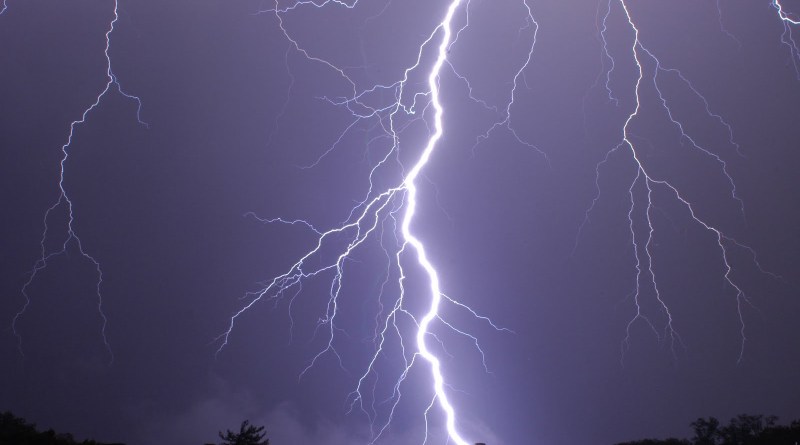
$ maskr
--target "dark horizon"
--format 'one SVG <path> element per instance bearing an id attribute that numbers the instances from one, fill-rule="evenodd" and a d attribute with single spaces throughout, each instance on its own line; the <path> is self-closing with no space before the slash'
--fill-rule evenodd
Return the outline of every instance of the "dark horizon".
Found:
<path id="1" fill-rule="evenodd" d="M 411 244 L 400 252 L 410 188 L 404 183 L 436 125 L 427 79 L 444 32 L 434 32 L 450 1 L 327 3 L 317 6 L 280 1 L 281 14 L 268 11 L 272 1 L 123 1 L 105 0 L 53 3 L 40 0 L 8 0 L 0 6 L 0 197 L 5 206 L 0 242 L 0 324 L 0 411 L 7 410 L 47 428 L 108 442 L 198 444 L 247 418 L 269 430 L 272 444 L 363 444 L 380 432 L 379 445 L 421 443 L 429 420 L 430 443 L 445 443 L 444 417 L 431 390 L 430 367 L 418 356 L 398 396 L 393 386 L 417 349 L 415 332 L 430 303 L 429 282 Z M 409 230 L 420 239 L 439 278 L 444 300 L 425 343 L 442 361 L 444 392 L 456 408 L 457 428 L 469 444 L 609 444 L 649 437 L 690 437 L 692 420 L 710 416 L 726 420 L 742 413 L 777 415 L 784 421 L 800 418 L 798 269 L 800 93 L 799 1 L 639 1 L 476 0 L 462 4 L 453 17 L 453 28 L 469 25 L 447 51 L 439 78 L 443 135 L 415 183 L 418 205 Z M 295 266 L 323 238 L 319 252 L 301 263 L 303 271 L 321 270 L 281 294 L 274 288 L 229 324 L 274 278 L 301 270 Z M 343 273 L 339 284 L 331 266 L 354 240 L 364 240 L 339 265 Z M 397 84 L 430 38 L 401 93 Z M 363 213 L 362 225 L 322 237 Z M 399 144 L 395 148 L 389 125 L 393 108 Z M 68 144 L 62 185 L 58 182 L 64 144 Z M 402 293 L 402 310 L 386 319 Z"/>
<path id="2" fill-rule="evenodd" d="M 744 443 L 751 445 L 762 445 L 789 444 L 800 439 L 800 418 L 787 423 L 780 423 L 776 416 L 739 414 L 728 422 L 721 422 L 713 417 L 698 418 L 690 424 L 693 431 L 692 439 L 671 437 L 662 439 L 649 438 L 617 443 L 613 445 L 738 445 Z M 0 440 L 10 444 L 21 444 L 36 443 L 42 445 L 127 445 L 122 443 L 102 443 L 90 439 L 79 440 L 68 432 L 38 429 L 35 424 L 15 416 L 9 412 L 2 412 L 0 416 Z M 269 443 L 269 435 L 264 426 L 253 425 L 246 419 L 241 424 L 239 429 L 220 431 L 219 436 L 223 441 L 220 445 L 265 445 Z M 204 445 L 216 445 L 215 441 Z M 480 442 L 473 445 L 488 445 Z"/>

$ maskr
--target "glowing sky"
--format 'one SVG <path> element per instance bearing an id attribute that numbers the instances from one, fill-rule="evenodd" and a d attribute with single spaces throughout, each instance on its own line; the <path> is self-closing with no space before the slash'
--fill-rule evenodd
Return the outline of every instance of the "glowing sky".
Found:
<path id="1" fill-rule="evenodd" d="M 318 324 L 329 313 L 332 277 L 306 281 L 280 301 L 259 301 L 238 318 L 223 350 L 218 337 L 256 293 L 315 247 L 320 234 L 352 220 L 352 207 L 402 183 L 435 129 L 430 95 L 424 95 L 442 34 L 433 32 L 450 3 L 429 1 L 362 2 L 353 8 L 301 6 L 280 16 L 264 11 L 273 4 L 258 2 L 181 1 L 120 3 L 109 51 L 114 73 L 125 95 L 112 87 L 74 130 L 63 184 L 73 204 L 74 228 L 86 253 L 101 264 L 106 335 L 114 360 L 101 336 L 96 267 L 73 246 L 51 259 L 26 289 L 31 302 L 16 324 L 25 356 L 19 352 L 11 321 L 26 302 L 22 291 L 41 252 L 44 213 L 59 197 L 59 162 L 73 122 L 81 119 L 109 81 L 104 52 L 114 1 L 10 1 L 0 17 L 0 201 L 5 205 L 0 239 L 0 314 L 8 324 L 0 340 L 0 406 L 44 426 L 108 442 L 199 444 L 246 418 L 266 425 L 274 444 L 366 444 L 394 401 L 368 410 L 353 409 L 353 393 L 375 353 L 376 328 L 386 320 L 375 314 L 398 301 L 399 257 L 405 264 L 403 310 L 420 320 L 429 301 L 421 296 L 430 286 L 410 247 L 397 256 L 405 194 L 388 198 L 371 240 L 341 263 L 345 273 L 337 302 L 338 322 Z M 479 341 L 434 321 L 437 337 L 427 341 L 441 357 L 450 397 L 466 440 L 492 444 L 601 444 L 652 436 L 689 436 L 688 424 L 699 415 L 728 418 L 743 411 L 797 419 L 800 81 L 793 49 L 783 44 L 797 25 L 782 20 L 770 1 L 478 1 L 469 2 L 469 25 L 449 50 L 439 82 L 444 134 L 415 184 L 418 202 L 412 228 L 438 272 L 442 292 L 514 332 L 500 330 L 446 299 L 443 318 Z M 425 409 L 431 402 L 430 370 L 416 364 L 379 444 L 422 443 Z M 391 146 L 382 120 L 353 118 L 394 102 L 397 89 L 373 90 L 349 110 L 341 104 L 354 91 L 393 84 L 408 76 L 400 102 L 418 113 L 397 115 L 400 140 L 388 163 L 375 171 Z M 379 389 L 368 398 L 387 398 L 405 364 L 398 342 L 389 342 L 367 385 Z M 67 213 L 59 206 L 49 217 L 45 251 L 58 251 L 66 236 Z M 309 263 L 311 269 L 334 261 L 349 239 L 336 238 Z M 443 415 L 431 409 L 429 443 L 443 443 Z M 716 234 L 695 220 L 664 179 L 691 205 L 695 217 L 725 234 L 723 259 Z M 399 315 L 398 328 L 414 348 L 412 317 Z M 639 240 L 640 289 L 635 295 L 638 258 L 630 239 Z M 453 17 L 458 30 L 467 23 L 464 8 Z M 785 12 L 800 11 L 800 3 L 782 2 Z M 302 224 L 265 223 L 276 216 Z M 335 354 L 325 351 L 335 333 Z"/>

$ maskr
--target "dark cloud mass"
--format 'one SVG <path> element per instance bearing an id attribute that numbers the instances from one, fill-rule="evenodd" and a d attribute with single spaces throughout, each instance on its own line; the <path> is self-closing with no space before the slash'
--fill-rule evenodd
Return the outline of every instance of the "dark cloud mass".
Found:
<path id="1" fill-rule="evenodd" d="M 417 99 L 417 114 L 398 116 L 400 147 L 372 177 L 374 191 L 396 186 L 413 165 L 434 125 L 425 82 L 443 33 L 433 33 L 449 2 L 362 0 L 352 9 L 334 1 L 320 8 L 305 3 L 276 17 L 269 1 L 121 0 L 108 54 L 122 90 L 141 99 L 143 125 L 137 121 L 137 101 L 112 88 L 75 128 L 62 182 L 73 204 L 73 226 L 83 249 L 101 265 L 106 348 L 96 292 L 97 271 L 66 230 L 70 215 L 63 201 L 48 214 L 45 253 L 71 241 L 25 287 L 40 256 L 45 212 L 59 200 L 59 162 L 71 128 L 106 85 L 105 34 L 114 15 L 113 0 L 8 0 L 0 18 L 0 294 L 0 407 L 45 427 L 112 443 L 196 445 L 216 440 L 216 433 L 247 420 L 266 426 L 274 445 L 369 443 L 371 415 L 384 420 L 403 356 L 396 332 L 404 332 L 407 360 L 414 347 L 412 314 L 419 320 L 426 307 L 426 278 L 408 246 L 403 254 L 407 300 L 367 386 L 366 409 L 351 409 L 356 386 L 375 350 L 376 312 L 393 306 L 398 294 L 395 254 L 381 249 L 398 245 L 390 213 L 383 212 L 376 233 L 345 261 L 334 343 L 341 360 L 330 350 L 305 369 L 328 342 L 329 324 L 323 323 L 333 276 L 329 271 L 274 300 L 258 302 L 237 320 L 224 350 L 216 353 L 231 317 L 270 279 L 285 272 L 317 243 L 317 235 L 302 224 L 268 224 L 258 218 L 303 219 L 322 231 L 342 223 L 370 186 L 370 173 L 391 147 L 382 119 L 353 117 L 392 103 L 398 89 L 377 89 L 349 108 L 336 104 L 353 95 L 352 85 L 327 64 L 307 59 L 284 35 L 280 26 L 309 54 L 342 69 L 360 91 L 400 81 L 426 39 L 433 36 L 400 99 L 407 106 Z M 412 229 L 424 241 L 445 293 L 514 332 L 498 331 L 457 305 L 445 303 L 441 314 L 455 328 L 476 335 L 485 354 L 487 373 L 472 339 L 435 322 L 428 344 L 441 355 L 460 429 L 469 441 L 498 445 L 606 444 L 645 437 L 690 436 L 689 422 L 703 415 L 727 419 L 739 413 L 775 414 L 786 420 L 800 418 L 798 298 L 800 115 L 800 60 L 791 40 L 800 27 L 782 20 L 772 1 L 471 0 L 468 25 L 448 53 L 439 80 L 445 134 L 419 180 L 419 203 Z M 422 443 L 431 391 L 428 368 L 420 361 L 405 379 L 393 422 L 378 445 Z M 638 158 L 621 142 L 626 121 L 635 108 L 638 71 L 633 51 L 635 36 L 622 5 L 639 31 L 639 111 L 626 128 Z M 331 236 L 305 267 L 323 267 L 351 241 Z M 429 413 L 429 443 L 446 443 L 441 412 L 435 406 Z M 398 193 L 387 207 L 401 220 L 403 195 Z M 704 228 L 694 217 L 723 232 L 724 258 L 714 231 Z M 636 297 L 637 255 L 631 235 L 639 244 L 640 294 Z M 467 24 L 463 6 L 453 18 L 457 28 Z M 509 121 L 503 120 L 518 70 Z M 800 2 L 783 1 L 788 19 Z M 662 180 L 679 190 L 689 209 Z M 526 20 L 526 3 L 539 27 Z M 659 302 L 649 272 L 657 278 Z"/>

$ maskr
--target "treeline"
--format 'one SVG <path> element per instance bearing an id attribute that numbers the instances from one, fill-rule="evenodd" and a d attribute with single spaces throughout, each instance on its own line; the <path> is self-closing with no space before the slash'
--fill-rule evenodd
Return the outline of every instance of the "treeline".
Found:
<path id="1" fill-rule="evenodd" d="M 33 423 L 28 423 L 25 419 L 15 416 L 10 412 L 2 412 L 0 416 L 0 445 L 125 445 L 120 443 L 112 444 L 101 443 L 93 440 L 76 441 L 70 433 L 57 433 L 52 429 L 40 432 Z M 269 441 L 266 437 L 265 427 L 252 425 L 246 420 L 241 423 L 239 433 L 229 430 L 225 433 L 219 432 L 219 437 L 224 441 L 218 445 L 269 445 Z"/>
<path id="2" fill-rule="evenodd" d="M 57 433 L 52 429 L 40 432 L 34 424 L 26 422 L 25 419 L 17 417 L 9 412 L 3 412 L 0 416 L 0 445 L 105 445 L 93 440 L 85 440 L 81 442 L 76 441 L 70 433 Z"/>
<path id="3" fill-rule="evenodd" d="M 691 440 L 674 438 L 662 439 L 648 439 L 619 443 L 615 445 L 800 445 L 800 420 L 794 420 L 788 425 L 777 425 L 777 416 L 750 415 L 742 414 L 732 418 L 727 425 L 722 425 L 715 417 L 699 418 L 690 424 L 694 432 L 694 436 Z"/>

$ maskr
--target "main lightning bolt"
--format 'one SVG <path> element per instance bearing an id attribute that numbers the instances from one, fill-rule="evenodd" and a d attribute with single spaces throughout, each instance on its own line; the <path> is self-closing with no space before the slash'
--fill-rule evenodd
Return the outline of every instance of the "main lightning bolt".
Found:
<path id="1" fill-rule="evenodd" d="M 451 1 L 443 18 L 420 46 L 415 63 L 405 70 L 403 78 L 394 83 L 363 88 L 335 63 L 310 53 L 292 35 L 284 24 L 284 15 L 301 8 L 341 7 L 354 10 L 359 3 L 330 0 L 315 2 L 311 0 L 279 5 L 258 12 L 273 14 L 290 47 L 310 62 L 320 64 L 343 80 L 351 91 L 346 97 L 322 97 L 328 103 L 345 109 L 353 119 L 316 160 L 303 168 L 315 168 L 342 143 L 348 133 L 366 122 L 375 122 L 368 128 L 381 134 L 368 140 L 367 147 L 385 138 L 391 144 L 370 170 L 368 192 L 350 211 L 342 224 L 324 232 L 305 220 L 274 218 L 261 221 L 304 226 L 316 235 L 315 247 L 257 292 L 248 294 L 250 301 L 232 315 L 228 328 L 219 338 L 218 354 L 227 344 L 237 319 L 259 301 L 289 298 L 289 314 L 305 280 L 332 273 L 328 304 L 317 328 L 327 330 L 327 344 L 300 373 L 301 377 L 326 354 L 333 355 L 344 370 L 344 361 L 334 342 L 335 334 L 345 329 L 337 325 L 345 266 L 355 250 L 364 246 L 371 237 L 377 239 L 387 263 L 377 302 L 380 312 L 375 316 L 374 354 L 349 397 L 350 411 L 360 410 L 370 420 L 371 444 L 383 437 L 402 398 L 400 389 L 420 357 L 430 367 L 433 395 L 425 411 L 427 441 L 428 412 L 436 405 L 445 416 L 448 439 L 459 445 L 467 444 L 458 430 L 456 411 L 448 396 L 440 355 L 431 349 L 429 342 L 435 340 L 446 355 L 443 340 L 431 329 L 438 322 L 448 329 L 473 341 L 484 358 L 476 337 L 445 320 L 440 307 L 447 304 L 465 310 L 499 330 L 504 330 L 442 292 L 439 276 L 426 252 L 425 243 L 411 230 L 417 210 L 419 180 L 443 134 L 444 106 L 440 99 L 440 83 L 445 65 L 466 87 L 470 100 L 499 116 L 477 138 L 473 150 L 498 130 L 507 130 L 516 141 L 547 158 L 544 152 L 522 138 L 510 123 L 519 83 L 525 81 L 524 72 L 531 60 L 539 27 L 526 0 L 522 2 L 526 11 L 525 24 L 520 30 L 533 29 L 532 43 L 526 57 L 513 76 L 508 102 L 498 107 L 478 97 L 466 76 L 460 74 L 447 55 L 469 24 L 470 1 Z M 731 125 L 712 106 L 696 86 L 679 69 L 667 66 L 640 40 L 640 31 L 625 0 L 606 0 L 606 11 L 597 10 L 598 36 L 602 45 L 601 70 L 593 87 L 605 79 L 605 96 L 616 107 L 621 101 L 611 85 L 618 65 L 607 42 L 608 22 L 617 4 L 633 36 L 628 50 L 637 71 L 632 86 L 634 101 L 620 128 L 620 138 L 596 166 L 596 192 L 579 227 L 575 246 L 600 196 L 600 171 L 617 154 L 627 153 L 636 168 L 628 188 L 630 203 L 627 216 L 635 270 L 633 298 L 634 313 L 627 323 L 621 346 L 623 361 L 636 323 L 643 323 L 677 356 L 677 347 L 684 346 L 666 296 L 660 290 L 654 258 L 654 234 L 655 193 L 665 193 L 687 210 L 690 220 L 709 233 L 718 251 L 724 284 L 732 290 L 738 317 L 741 342 L 738 360 L 742 361 L 747 340 L 744 307 L 752 304 L 738 280 L 730 257 L 743 251 L 760 272 L 766 273 L 752 248 L 733 237 L 695 209 L 696 205 L 674 182 L 653 172 L 644 159 L 631 127 L 641 116 L 642 90 L 648 82 L 665 117 L 684 145 L 717 165 L 729 188 L 729 196 L 745 219 L 745 208 L 725 157 L 704 145 L 675 112 L 661 85 L 664 78 L 675 80 L 699 101 L 707 116 L 727 133 L 727 142 L 736 154 L 742 155 Z M 427 280 L 427 310 L 420 317 L 406 309 L 406 255 L 414 255 Z M 378 379 L 377 362 L 383 358 L 392 339 L 400 345 L 404 366 L 394 381 L 390 396 L 382 398 L 375 393 Z M 400 135 L 419 122 L 430 129 L 424 149 L 407 172 L 399 159 Z M 423 54 L 437 37 L 436 57 L 427 73 L 427 90 L 411 91 L 410 77 L 422 67 Z M 377 178 L 380 173 L 395 173 L 400 170 L 402 179 L 393 187 L 379 189 Z M 408 346 L 401 331 L 401 323 L 410 321 L 415 329 L 413 354 L 407 355 Z M 391 303 L 383 298 L 395 272 L 400 295 Z M 776 0 L 772 3 L 786 26 L 797 24 Z M 456 30 L 453 25 L 454 15 L 463 7 L 465 24 Z M 724 26 L 719 0 L 717 3 L 720 31 L 737 40 Z M 790 28 L 783 37 L 795 56 L 796 50 Z M 647 312 L 644 303 L 649 294 L 658 314 Z M 386 421 L 380 420 L 379 409 L 389 403 Z M 387 92 L 395 100 L 386 105 L 379 101 Z M 643 210 L 643 223 L 639 223 L 634 215 Z M 335 251 L 331 262 L 321 259 Z M 432 128 L 425 116 L 432 113 Z M 393 233 L 387 245 L 386 231 Z"/>
<path id="2" fill-rule="evenodd" d="M 443 37 L 438 49 L 438 57 L 428 77 L 428 83 L 431 94 L 431 101 L 435 110 L 434 119 L 435 132 L 429 140 L 420 158 L 408 174 L 404 182 L 407 193 L 407 202 L 406 209 L 402 224 L 402 233 L 406 241 L 416 250 L 419 263 L 425 270 L 430 282 L 430 293 L 431 301 L 429 309 L 420 322 L 416 337 L 416 341 L 419 352 L 430 364 L 434 382 L 434 390 L 441 409 L 446 413 L 446 423 L 449 436 L 457 445 L 467 445 L 466 441 L 459 435 L 455 423 L 455 411 L 450 403 L 444 390 L 444 379 L 441 372 L 439 359 L 427 348 L 426 339 L 430 324 L 438 315 L 441 298 L 441 293 L 438 275 L 435 269 L 428 259 L 422 242 L 411 233 L 410 226 L 416 211 L 417 201 L 416 202 L 417 190 L 415 182 L 423 167 L 427 164 L 436 144 L 442 136 L 442 119 L 443 109 L 439 99 L 438 77 L 447 55 L 447 50 L 452 33 L 451 24 L 454 13 L 461 1 L 454 0 L 448 8 L 446 16 L 440 26 L 443 31 Z"/>
<path id="3" fill-rule="evenodd" d="M 31 302 L 29 289 L 40 272 L 46 269 L 50 260 L 68 252 L 70 246 L 74 246 L 80 257 L 89 262 L 94 268 L 96 273 L 95 292 L 98 313 L 101 319 L 100 333 L 109 357 L 109 363 L 113 362 L 113 353 L 106 334 L 108 320 L 103 309 L 103 297 L 101 291 L 103 280 L 103 272 L 100 264 L 96 257 L 85 250 L 83 244 L 74 227 L 75 218 L 73 203 L 65 186 L 66 165 L 77 127 L 86 122 L 89 116 L 100 104 L 104 97 L 114 91 L 135 102 L 137 106 L 136 114 L 137 120 L 141 125 L 148 126 L 141 118 L 141 110 L 142 104 L 140 98 L 124 91 L 112 69 L 110 53 L 111 37 L 119 17 L 117 0 L 113 4 L 113 14 L 105 34 L 106 83 L 88 107 L 84 109 L 79 118 L 70 123 L 66 142 L 61 147 L 62 156 L 59 164 L 58 199 L 46 210 L 43 220 L 44 227 L 40 242 L 40 255 L 34 264 L 26 282 L 23 286 L 21 292 L 25 300 L 23 305 L 12 319 L 12 330 L 17 339 L 19 352 L 23 355 L 22 337 L 18 330 L 18 324 L 25 314 Z M 48 223 L 52 213 L 62 209 L 66 212 L 66 237 L 57 249 L 49 251 L 46 246 L 51 228 Z"/>
<path id="4" fill-rule="evenodd" d="M 440 329 L 468 339 L 475 345 L 486 368 L 485 356 L 476 336 L 445 318 L 445 306 L 463 312 L 499 331 L 506 330 L 445 293 L 423 239 L 413 229 L 418 209 L 420 180 L 444 134 L 445 105 L 441 102 L 440 87 L 443 76 L 450 73 L 467 87 L 469 99 L 499 116 L 476 139 L 473 149 L 504 129 L 519 143 L 550 159 L 534 144 L 525 140 L 512 125 L 512 110 L 524 72 L 531 61 L 539 27 L 526 0 L 521 1 L 525 11 L 523 31 L 532 30 L 532 42 L 524 60 L 513 74 L 508 101 L 498 107 L 477 96 L 473 87 L 448 56 L 469 24 L 470 0 L 450 0 L 442 18 L 419 46 L 415 62 L 404 70 L 402 80 L 363 88 L 348 74 L 348 70 L 305 49 L 286 27 L 283 16 L 302 8 L 356 8 L 360 0 L 295 0 L 287 6 L 276 0 L 273 7 L 258 12 L 272 14 L 288 43 L 286 55 L 287 72 L 292 82 L 286 95 L 289 102 L 294 81 L 288 62 L 292 49 L 310 62 L 320 64 L 346 83 L 350 91 L 345 97 L 322 97 L 325 102 L 346 110 L 353 120 L 315 161 L 302 168 L 316 168 L 355 129 L 367 122 L 380 134 L 368 140 L 367 147 L 388 140 L 389 145 L 369 171 L 367 191 L 339 225 L 327 230 L 302 219 L 253 217 L 262 222 L 300 226 L 308 230 L 316 241 L 315 246 L 260 290 L 247 295 L 250 301 L 232 315 L 227 328 L 219 337 L 218 354 L 226 347 L 238 318 L 260 301 L 289 298 L 289 313 L 306 280 L 332 274 L 325 313 L 318 320 L 317 331 L 327 332 L 326 346 L 314 356 L 299 375 L 303 376 L 325 355 L 333 355 L 343 369 L 347 368 L 334 340 L 337 333 L 346 331 L 340 324 L 340 302 L 346 270 L 356 251 L 372 240 L 382 249 L 387 265 L 380 285 L 372 339 L 375 349 L 348 398 L 349 411 L 362 411 L 370 421 L 370 445 L 383 438 L 402 399 L 401 387 L 417 363 L 430 373 L 431 395 L 424 412 L 426 442 L 428 438 L 428 415 L 437 406 L 443 416 L 448 440 L 458 445 L 468 445 L 459 429 L 458 417 L 444 373 L 442 354 L 448 354 Z M 678 82 L 699 101 L 707 116 L 726 132 L 729 146 L 742 155 L 731 126 L 681 70 L 663 64 L 658 55 L 642 42 L 639 29 L 626 0 L 607 0 L 607 10 L 597 12 L 598 36 L 602 44 L 601 71 L 594 84 L 598 85 L 605 78 L 605 95 L 616 107 L 621 103 L 612 86 L 617 64 L 606 38 L 614 5 L 618 5 L 633 36 L 628 51 L 636 71 L 631 112 L 626 113 L 616 145 L 607 150 L 595 169 L 596 192 L 577 231 L 576 244 L 600 197 L 599 174 L 617 153 L 628 156 L 635 168 L 627 190 L 630 205 L 626 214 L 635 269 L 633 298 L 634 314 L 626 324 L 621 354 L 624 359 L 636 323 L 643 323 L 677 355 L 677 347 L 683 345 L 667 296 L 661 293 L 654 258 L 654 215 L 658 190 L 685 208 L 692 222 L 709 234 L 717 250 L 724 283 L 732 293 L 738 316 L 741 344 L 737 360 L 742 361 L 747 340 L 744 307 L 752 304 L 734 270 L 732 256 L 744 252 L 760 272 L 766 273 L 752 248 L 736 239 L 697 209 L 697 204 L 669 178 L 657 173 L 647 164 L 632 126 L 642 117 L 643 89 L 649 85 L 664 116 L 684 144 L 716 165 L 728 187 L 730 196 L 745 219 L 745 208 L 724 156 L 703 144 L 675 112 L 661 85 L 663 77 Z M 39 256 L 21 290 L 25 302 L 13 318 L 12 327 L 21 354 L 23 342 L 17 327 L 31 304 L 30 287 L 53 259 L 73 249 L 96 270 L 95 292 L 103 342 L 112 361 L 114 356 L 105 332 L 108 320 L 103 309 L 103 271 L 97 257 L 86 250 L 75 228 L 74 206 L 65 185 L 66 169 L 76 129 L 86 122 L 107 95 L 117 93 L 135 103 L 137 120 L 141 125 L 141 99 L 124 91 L 113 71 L 110 54 L 111 38 L 119 17 L 117 0 L 113 0 L 113 15 L 105 35 L 106 83 L 80 115 L 70 123 L 66 141 L 61 147 L 58 198 L 44 213 Z M 787 48 L 796 74 L 800 80 L 800 48 L 793 33 L 800 20 L 778 0 L 769 0 L 783 26 L 781 41 Z M 395 374 L 389 396 L 378 395 L 378 361 L 385 359 L 391 341 L 400 346 L 403 364 Z M 400 162 L 401 136 L 415 125 L 427 126 L 427 138 L 409 167 Z M 405 304 L 410 298 L 407 273 L 412 267 L 423 270 L 426 290 L 421 293 L 425 308 L 420 315 L 411 312 Z M 65 237 L 55 250 L 47 247 L 52 236 L 51 219 L 61 211 L 66 216 Z M 425 89 L 415 92 L 412 74 L 425 69 Z M 736 38 L 724 25 L 720 0 L 716 0 L 720 31 L 738 43 Z M 658 314 L 647 313 L 644 301 L 650 295 Z M 388 302 L 387 292 L 396 282 L 398 297 Z M 459 10 L 464 12 L 464 25 L 454 26 Z M 391 186 L 381 186 L 377 178 L 385 173 Z M 411 326 L 413 342 L 404 335 L 403 326 Z M 8 10 L 7 0 L 1 0 L 0 16 Z M 389 0 L 380 12 L 367 21 L 384 14 L 391 4 Z M 429 51 L 433 52 L 433 61 L 425 61 Z M 387 93 L 393 101 L 381 102 Z M 381 409 L 387 412 L 384 419 L 378 414 Z M 273 129 L 285 110 L 285 103 Z M 637 212 L 644 217 L 637 222 Z"/>
<path id="5" fill-rule="evenodd" d="M 476 140 L 476 145 L 489 137 L 492 132 L 505 128 L 520 143 L 544 154 L 517 134 L 509 121 L 518 85 L 531 58 L 538 28 L 527 1 L 522 2 L 527 17 L 519 32 L 533 32 L 531 45 L 522 64 L 514 74 L 508 102 L 501 108 L 490 105 L 473 95 L 473 89 L 466 77 L 458 73 L 448 56 L 453 46 L 469 25 L 470 0 L 454 0 L 449 3 L 442 19 L 420 45 L 414 63 L 404 71 L 403 78 L 394 83 L 359 89 L 346 71 L 330 61 L 312 54 L 296 40 L 285 26 L 284 15 L 300 8 L 341 7 L 354 10 L 359 2 L 329 1 L 318 2 L 302 1 L 283 6 L 276 2 L 273 7 L 257 12 L 272 14 L 292 49 L 310 62 L 320 64 L 345 81 L 351 91 L 347 97 L 322 97 L 328 103 L 344 109 L 352 116 L 352 121 L 327 149 L 314 161 L 302 168 L 314 168 L 336 149 L 347 134 L 363 122 L 374 121 L 370 127 L 381 133 L 368 141 L 368 146 L 386 138 L 391 144 L 370 170 L 368 192 L 351 210 L 341 225 L 325 231 L 304 220 L 277 218 L 257 218 L 262 222 L 297 225 L 317 235 L 315 245 L 285 272 L 275 277 L 260 290 L 246 295 L 251 300 L 232 315 L 227 330 L 216 339 L 220 342 L 218 353 L 227 345 L 238 318 L 259 301 L 289 298 L 289 314 L 305 280 L 332 273 L 328 304 L 324 315 L 319 318 L 317 330 L 325 328 L 327 340 L 325 347 L 314 356 L 299 376 L 304 376 L 325 354 L 333 355 L 344 370 L 345 365 L 334 341 L 337 332 L 345 330 L 338 325 L 339 303 L 347 260 L 372 237 L 383 251 L 387 266 L 378 298 L 373 337 L 375 348 L 369 362 L 349 397 L 349 411 L 358 410 L 370 420 L 371 445 L 384 436 L 402 399 L 401 387 L 417 363 L 427 363 L 432 384 L 432 395 L 425 411 L 425 441 L 428 441 L 428 415 L 436 405 L 444 416 L 448 440 L 458 445 L 468 444 L 459 431 L 456 410 L 448 394 L 450 387 L 446 382 L 439 353 L 430 346 L 432 339 L 446 355 L 444 341 L 433 329 L 437 324 L 474 344 L 487 370 L 484 354 L 476 337 L 443 317 L 441 309 L 444 304 L 461 311 L 499 331 L 509 331 L 442 292 L 439 274 L 428 256 L 423 240 L 412 229 L 418 209 L 419 181 L 444 133 L 443 117 L 446 111 L 440 97 L 440 83 L 445 67 L 467 86 L 469 98 L 486 109 L 496 111 L 500 117 Z M 427 279 L 426 310 L 421 314 L 412 314 L 404 305 L 408 298 L 406 285 L 409 254 Z M 406 172 L 398 157 L 402 133 L 418 123 L 430 130 L 426 141 L 417 158 Z M 400 348 L 403 365 L 396 373 L 389 394 L 384 397 L 377 394 L 378 362 L 385 359 L 389 345 L 393 341 Z M 435 57 L 426 73 L 426 90 L 413 92 L 411 77 L 422 68 L 424 57 L 435 42 Z M 377 175 L 396 176 L 399 170 L 401 178 L 394 186 L 379 190 Z M 391 278 L 396 275 L 398 295 L 392 303 L 386 297 Z M 413 347 L 402 332 L 407 322 L 414 328 Z M 463 10 L 464 24 L 454 27 L 455 15 Z M 388 92 L 393 101 L 387 104 L 374 105 Z M 321 260 L 333 253 L 331 261 Z M 383 408 L 385 416 L 378 415 Z"/>

